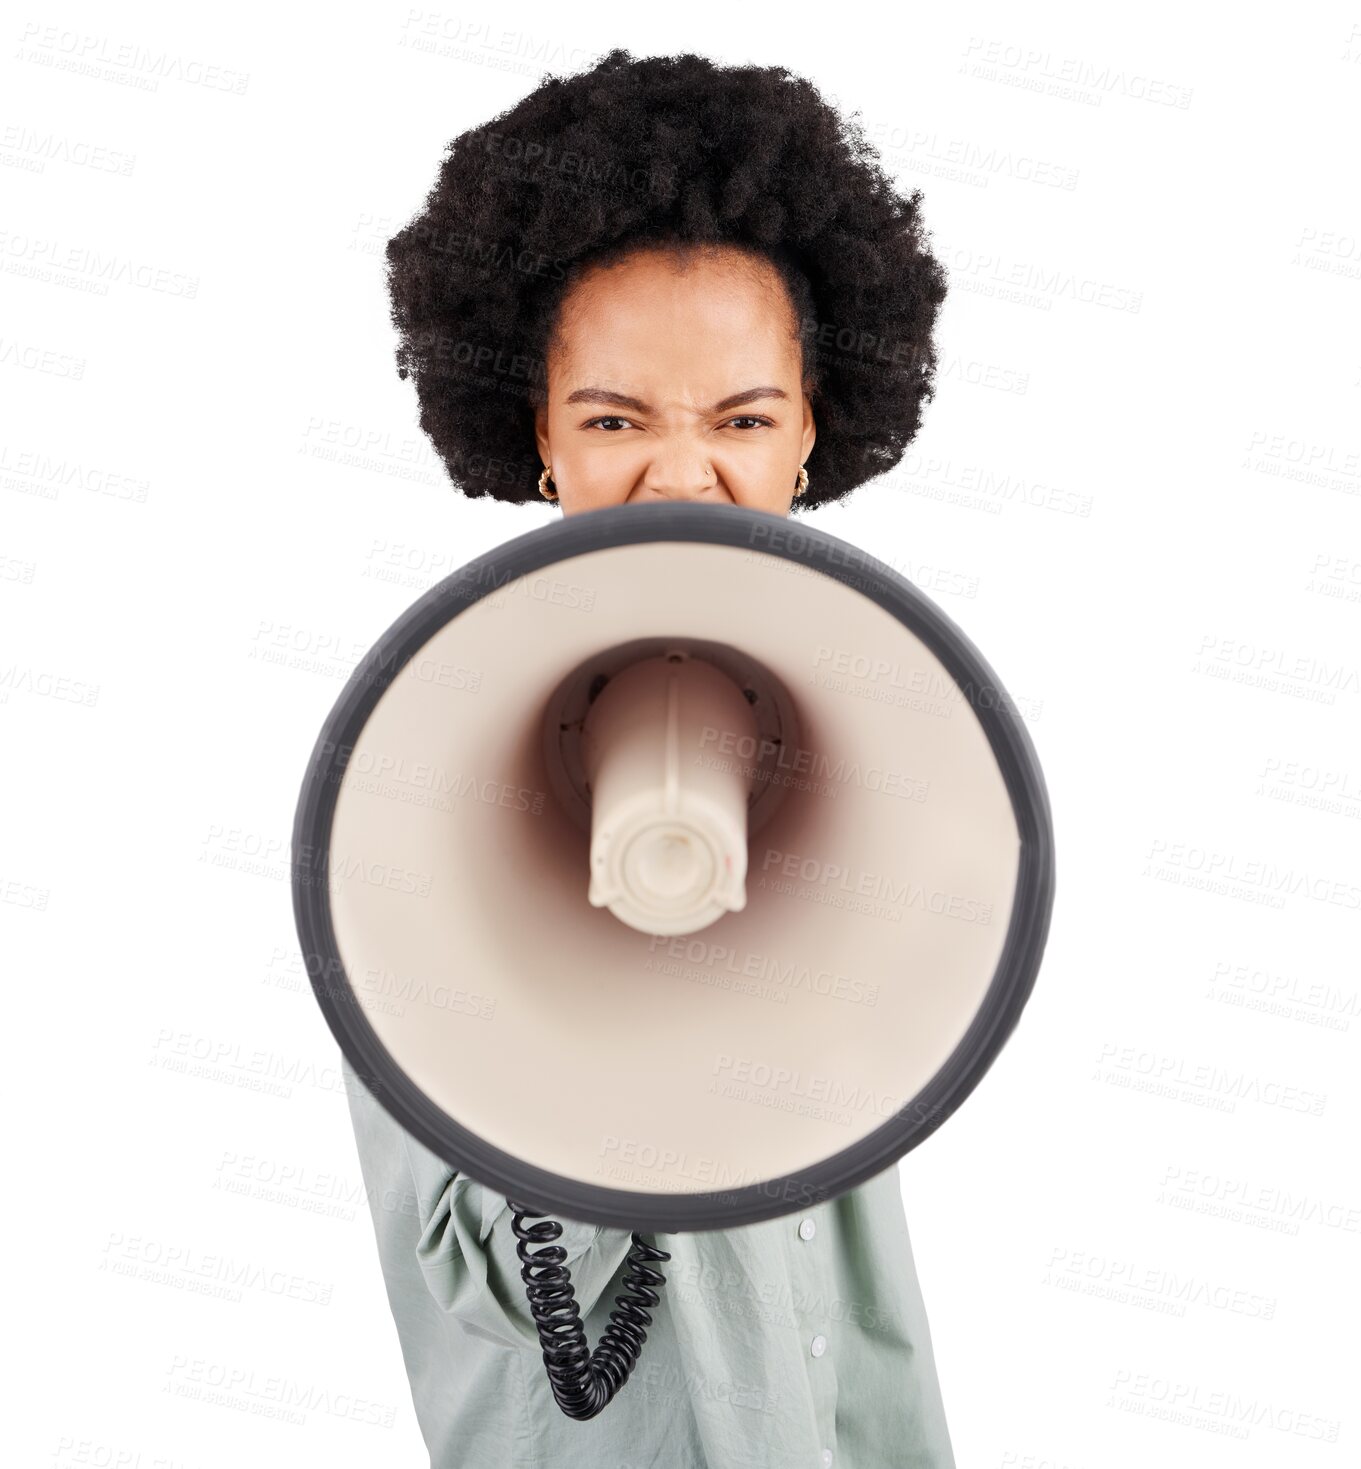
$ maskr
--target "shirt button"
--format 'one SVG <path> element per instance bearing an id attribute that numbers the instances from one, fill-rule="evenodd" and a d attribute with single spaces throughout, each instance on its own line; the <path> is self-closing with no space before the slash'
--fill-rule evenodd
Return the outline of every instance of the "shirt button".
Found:
<path id="1" fill-rule="evenodd" d="M 821 1463 L 822 1469 L 831 1469 L 833 1462 L 833 1453 L 829 1448 L 824 1448 L 821 1453 Z"/>
<path id="2" fill-rule="evenodd" d="M 812 1356 L 819 1357 L 823 1355 L 827 1346 L 826 1338 L 823 1335 L 819 1334 L 812 1339 L 810 1348 Z"/>
<path id="3" fill-rule="evenodd" d="M 809 1240 L 814 1237 L 816 1230 L 816 1225 L 814 1220 L 810 1218 L 806 1218 L 800 1222 L 798 1229 L 799 1236 L 804 1240 Z"/>

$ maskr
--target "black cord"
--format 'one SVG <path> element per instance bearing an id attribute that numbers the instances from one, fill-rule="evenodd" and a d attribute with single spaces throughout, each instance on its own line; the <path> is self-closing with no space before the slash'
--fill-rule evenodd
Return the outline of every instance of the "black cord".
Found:
<path id="1" fill-rule="evenodd" d="M 601 1412 L 627 1380 L 636 1363 L 652 1319 L 646 1307 L 656 1307 L 661 1299 L 654 1288 L 665 1285 L 664 1277 L 647 1262 L 670 1260 L 670 1253 L 655 1248 L 634 1231 L 624 1283 L 627 1288 L 616 1297 L 614 1309 L 593 1353 L 589 1350 L 563 1247 L 551 1244 L 531 1253 L 527 1244 L 555 1240 L 562 1234 L 562 1224 L 509 1199 L 524 1281 L 554 1396 L 561 1410 L 572 1419 L 587 1420 Z M 525 1217 L 544 1219 L 542 1223 L 525 1226 Z"/>

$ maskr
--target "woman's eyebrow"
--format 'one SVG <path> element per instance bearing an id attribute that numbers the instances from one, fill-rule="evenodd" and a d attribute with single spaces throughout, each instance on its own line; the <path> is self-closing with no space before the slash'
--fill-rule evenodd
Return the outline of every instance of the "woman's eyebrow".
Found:
<path id="1" fill-rule="evenodd" d="M 652 408 L 637 398 L 602 388 L 584 387 L 572 391 L 564 401 L 569 405 L 581 402 L 587 402 L 626 408 L 645 414 L 653 412 Z M 765 386 L 748 389 L 725 398 L 703 412 L 715 414 L 765 398 L 788 400 L 788 393 L 776 386 Z"/>

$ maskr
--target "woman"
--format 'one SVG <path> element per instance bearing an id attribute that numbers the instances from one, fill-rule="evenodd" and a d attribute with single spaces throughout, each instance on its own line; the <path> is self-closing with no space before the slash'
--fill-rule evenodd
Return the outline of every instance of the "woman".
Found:
<path id="1" fill-rule="evenodd" d="M 804 81 L 776 68 L 722 68 L 694 55 L 636 60 L 614 50 L 585 74 L 545 82 L 507 114 L 454 140 L 423 212 L 388 243 L 389 279 L 401 374 L 414 376 L 425 429 L 463 492 L 526 503 L 541 494 L 570 516 L 606 506 L 691 499 L 785 514 L 838 498 L 895 463 L 915 433 L 936 365 L 931 333 L 946 286 L 910 200 L 896 194 L 861 137 Z M 908 1469 L 954 1465 L 895 1167 L 842 1197 L 787 1217 L 737 1229 L 651 1237 L 672 1259 L 635 1372 L 597 1418 L 572 1421 L 555 1405 L 524 1290 L 508 1200 L 449 1167 L 391 1120 L 346 1065 L 351 1110 L 389 1297 L 433 1469 L 532 1466 Z M 589 1342 L 598 1342 L 624 1274 L 631 1233 L 563 1219 L 563 1245 Z"/>

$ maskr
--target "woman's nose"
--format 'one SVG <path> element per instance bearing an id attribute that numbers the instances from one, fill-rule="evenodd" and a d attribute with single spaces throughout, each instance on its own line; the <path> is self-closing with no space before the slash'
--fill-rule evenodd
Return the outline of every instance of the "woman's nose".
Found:
<path id="1" fill-rule="evenodd" d="M 718 478 L 713 468 L 704 457 L 689 453 L 674 453 L 653 459 L 643 479 L 643 486 L 652 493 L 671 499 L 695 499 L 712 493 L 717 486 Z"/>

